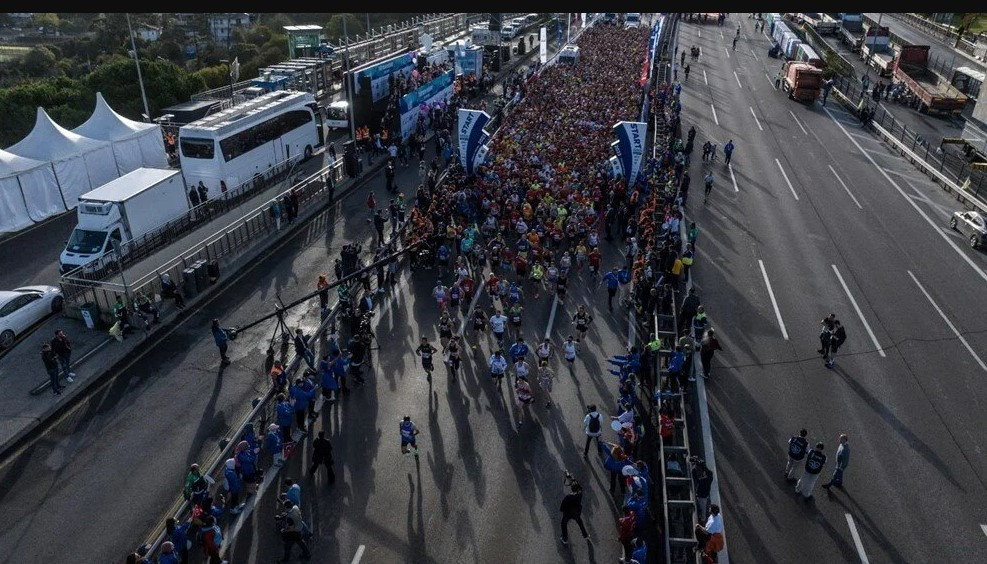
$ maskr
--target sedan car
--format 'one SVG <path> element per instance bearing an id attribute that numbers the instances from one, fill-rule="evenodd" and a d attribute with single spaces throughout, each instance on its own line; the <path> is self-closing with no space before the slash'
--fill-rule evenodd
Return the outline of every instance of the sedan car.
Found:
<path id="1" fill-rule="evenodd" d="M 976 211 L 964 211 L 960 212 L 955 212 L 949 222 L 951 228 L 958 231 L 968 238 L 971 247 L 976 248 L 987 242 L 987 221 L 983 215 Z"/>
<path id="2" fill-rule="evenodd" d="M 0 349 L 6 349 L 13 345 L 17 337 L 50 314 L 61 311 L 64 301 L 60 288 L 46 285 L 20 287 L 11 291 L 0 291 Z"/>

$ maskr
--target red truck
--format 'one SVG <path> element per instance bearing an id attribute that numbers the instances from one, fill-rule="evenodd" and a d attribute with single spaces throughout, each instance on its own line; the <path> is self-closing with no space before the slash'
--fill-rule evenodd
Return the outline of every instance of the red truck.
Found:
<path id="1" fill-rule="evenodd" d="M 951 113 L 957 115 L 961 113 L 967 102 L 967 97 L 946 80 L 938 76 L 928 68 L 929 51 L 930 47 L 926 45 L 909 45 L 902 47 L 894 62 L 893 75 L 896 80 L 902 81 L 920 102 L 919 111 L 923 113 Z"/>
<path id="2" fill-rule="evenodd" d="M 789 61 L 784 64 L 783 71 L 782 90 L 789 92 L 789 98 L 805 103 L 810 104 L 818 98 L 821 92 L 823 80 L 821 70 L 808 63 L 793 61 Z"/>

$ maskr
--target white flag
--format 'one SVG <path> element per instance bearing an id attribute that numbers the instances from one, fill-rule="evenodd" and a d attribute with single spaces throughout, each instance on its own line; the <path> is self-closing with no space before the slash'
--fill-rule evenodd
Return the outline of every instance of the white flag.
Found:
<path id="1" fill-rule="evenodd" d="M 240 73 L 240 65 L 238 61 L 238 56 L 233 61 L 230 66 L 230 74 L 232 78 L 233 82 L 238 81 Z"/>

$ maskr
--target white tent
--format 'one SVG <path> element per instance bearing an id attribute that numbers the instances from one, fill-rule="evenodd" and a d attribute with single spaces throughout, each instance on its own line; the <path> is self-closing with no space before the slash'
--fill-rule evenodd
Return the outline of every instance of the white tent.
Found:
<path id="1" fill-rule="evenodd" d="M 96 106 L 93 115 L 83 124 L 72 130 L 76 134 L 95 139 L 111 142 L 120 176 L 141 167 L 167 168 L 168 166 L 160 125 L 137 122 L 126 118 L 116 113 L 106 102 L 101 93 L 97 93 Z"/>
<path id="2" fill-rule="evenodd" d="M 38 107 L 35 127 L 26 137 L 16 144 L 6 149 L 9 153 L 51 163 L 67 208 L 75 208 L 78 204 L 79 196 L 120 176 L 112 148 L 108 142 L 81 136 L 63 128 L 54 122 L 41 107 Z"/>
<path id="3" fill-rule="evenodd" d="M 0 232 L 14 232 L 29 226 L 34 222 L 39 221 L 66 210 L 53 170 L 50 164 L 0 150 Z"/>

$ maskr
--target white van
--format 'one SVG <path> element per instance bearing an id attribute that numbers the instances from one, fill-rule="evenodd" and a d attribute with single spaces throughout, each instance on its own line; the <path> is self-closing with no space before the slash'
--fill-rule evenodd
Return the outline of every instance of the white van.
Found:
<path id="1" fill-rule="evenodd" d="M 514 38 L 517 34 L 517 30 L 513 24 L 507 24 L 502 27 L 501 32 L 502 39 L 506 40 L 510 40 Z"/>
<path id="2" fill-rule="evenodd" d="M 343 100 L 333 102 L 326 107 L 326 122 L 327 127 L 335 129 L 349 128 L 349 106 L 348 102 Z"/>

